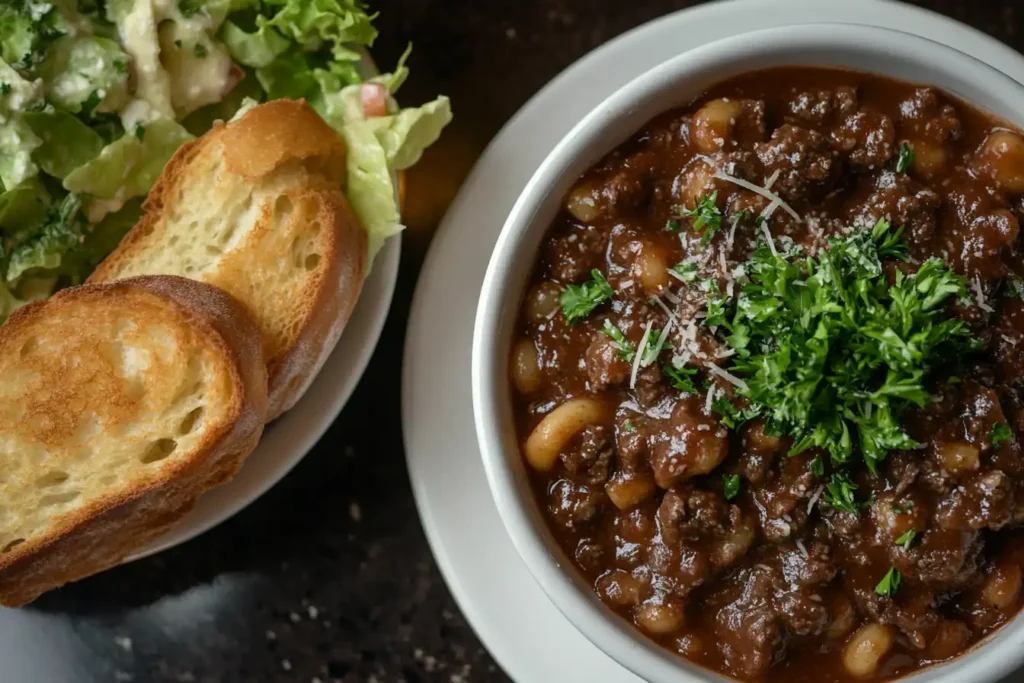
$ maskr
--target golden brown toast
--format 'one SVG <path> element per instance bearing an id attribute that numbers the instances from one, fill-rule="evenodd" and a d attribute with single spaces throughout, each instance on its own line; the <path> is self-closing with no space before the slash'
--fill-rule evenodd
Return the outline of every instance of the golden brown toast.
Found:
<path id="1" fill-rule="evenodd" d="M 245 304 L 261 328 L 269 378 L 269 421 L 292 406 L 308 387 L 339 338 L 360 293 L 367 259 L 366 234 L 354 217 L 343 193 L 345 150 L 342 140 L 304 101 L 277 100 L 254 107 L 238 120 L 215 126 L 208 134 L 182 147 L 168 163 L 145 203 L 146 214 L 88 280 L 94 284 L 142 274 L 175 274 L 220 286 Z"/>
<path id="2" fill-rule="evenodd" d="M 215 287 L 177 277 L 140 277 L 105 285 L 87 285 L 61 291 L 48 300 L 20 308 L 0 330 L 0 523 L 0 602 L 11 607 L 27 603 L 43 592 L 118 564 L 125 556 L 149 543 L 184 515 L 202 492 L 231 478 L 259 440 L 267 412 L 266 377 L 259 329 L 241 304 Z"/>

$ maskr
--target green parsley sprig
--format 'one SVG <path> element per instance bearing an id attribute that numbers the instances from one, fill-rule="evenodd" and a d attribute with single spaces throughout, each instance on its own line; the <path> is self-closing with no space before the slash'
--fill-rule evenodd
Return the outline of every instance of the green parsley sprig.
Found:
<path id="1" fill-rule="evenodd" d="M 911 529 L 906 532 L 896 539 L 895 544 L 902 546 L 904 550 L 909 550 L 910 547 L 918 534 L 918 531 Z"/>
<path id="2" fill-rule="evenodd" d="M 895 567 L 891 567 L 887 573 L 877 585 L 875 590 L 878 595 L 885 596 L 892 596 L 896 594 L 900 585 L 901 579 L 901 574 Z"/>
<path id="3" fill-rule="evenodd" d="M 598 269 L 592 269 L 591 274 L 593 279 L 585 282 L 581 285 L 567 285 L 559 298 L 559 303 L 568 324 L 573 325 L 589 316 L 597 306 L 611 299 L 613 294 L 613 289 Z"/>
<path id="4" fill-rule="evenodd" d="M 998 448 L 1001 444 L 1012 441 L 1013 437 L 1010 427 L 1004 423 L 997 423 L 992 428 L 990 437 L 992 448 Z"/>
<path id="5" fill-rule="evenodd" d="M 737 475 L 725 475 L 723 478 L 723 493 L 727 501 L 731 501 L 739 494 L 741 487 L 741 478 Z"/>
<path id="6" fill-rule="evenodd" d="M 689 283 L 696 280 L 698 272 L 698 267 L 696 263 L 684 261 L 675 265 L 671 268 L 683 281 Z"/>
<path id="7" fill-rule="evenodd" d="M 693 376 L 697 374 L 696 368 L 682 367 L 675 367 L 672 363 L 667 363 L 662 366 L 662 372 L 665 377 L 668 378 L 672 386 L 676 389 L 695 396 L 699 391 L 693 381 Z"/>
<path id="8" fill-rule="evenodd" d="M 824 502 L 835 509 L 858 514 L 863 504 L 857 501 L 854 492 L 859 488 L 845 473 L 836 472 L 826 486 L 826 490 L 823 497 Z"/>
<path id="9" fill-rule="evenodd" d="M 834 239 L 816 257 L 804 257 L 799 250 L 777 255 L 764 246 L 755 251 L 747 270 L 750 279 L 739 295 L 731 321 L 727 321 L 728 341 L 737 352 L 731 372 L 745 378 L 748 390 L 739 392 L 764 414 L 773 430 L 794 437 L 791 455 L 814 447 L 826 450 L 836 464 L 850 463 L 858 450 L 872 473 L 890 450 L 914 448 L 918 446 L 900 427 L 898 418 L 908 405 L 924 406 L 932 399 L 924 384 L 935 370 L 977 349 L 980 343 L 960 320 L 949 317 L 944 303 L 966 295 L 966 282 L 937 259 L 928 259 L 910 276 L 898 269 L 891 287 L 882 268 L 882 259 L 905 258 L 908 248 L 884 219 L 869 230 Z"/>
<path id="10" fill-rule="evenodd" d="M 914 162 L 916 156 L 915 151 L 909 143 L 903 142 L 901 145 L 896 168 L 898 173 L 904 173 Z"/>
<path id="11" fill-rule="evenodd" d="M 723 217 L 717 203 L 719 194 L 717 190 L 702 197 L 693 209 L 683 207 L 680 214 L 685 217 L 693 217 L 693 228 L 701 234 L 701 245 L 707 247 L 714 236 L 722 231 Z"/>
<path id="12" fill-rule="evenodd" d="M 730 429 L 736 429 L 748 421 L 756 417 L 760 414 L 760 409 L 754 408 L 750 408 L 743 410 L 737 409 L 733 403 L 726 396 L 719 394 L 712 402 L 712 411 L 719 416 L 719 422 Z"/>
<path id="13" fill-rule="evenodd" d="M 617 347 L 619 357 L 627 362 L 631 362 L 635 356 L 635 351 L 625 336 L 610 320 L 606 319 L 602 328 L 602 332 L 611 338 Z"/>

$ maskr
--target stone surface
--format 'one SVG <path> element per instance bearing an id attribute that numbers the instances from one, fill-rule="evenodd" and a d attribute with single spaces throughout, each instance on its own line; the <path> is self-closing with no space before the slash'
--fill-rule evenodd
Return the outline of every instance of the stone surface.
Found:
<path id="1" fill-rule="evenodd" d="M 24 611 L 0 611 L 0 654 L 4 681 L 273 682 L 445 683 L 506 681 L 458 612 L 433 562 L 417 518 L 406 473 L 400 431 L 400 372 L 405 323 L 422 253 L 432 231 L 465 174 L 490 137 L 540 87 L 581 55 L 631 27 L 695 2 L 644 0 L 490 0 L 486 1 L 393 0 L 381 5 L 381 36 L 373 54 L 386 69 L 413 40 L 412 77 L 401 93 L 404 101 L 417 103 L 443 91 L 453 98 L 457 119 L 442 141 L 409 176 L 408 232 L 398 293 L 380 345 L 363 380 L 345 411 L 312 453 L 279 485 L 230 521 L 184 546 L 100 575 L 47 596 Z M 1024 0 L 921 0 L 915 3 L 947 14 L 1024 49 Z"/>

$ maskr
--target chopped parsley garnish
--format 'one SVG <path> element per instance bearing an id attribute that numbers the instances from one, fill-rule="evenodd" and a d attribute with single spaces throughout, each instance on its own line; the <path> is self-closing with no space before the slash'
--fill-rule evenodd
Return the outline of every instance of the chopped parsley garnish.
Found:
<path id="1" fill-rule="evenodd" d="M 611 338 L 614 342 L 618 350 L 619 357 L 627 362 L 631 362 L 635 356 L 635 351 L 630 344 L 624 335 L 610 320 L 606 319 L 602 328 L 602 332 Z"/>
<path id="2" fill-rule="evenodd" d="M 676 233 L 681 232 L 681 225 L 678 219 L 671 219 L 666 222 L 665 229 L 671 232 Z"/>
<path id="3" fill-rule="evenodd" d="M 992 427 L 991 434 L 991 445 L 998 448 L 1001 444 L 1012 441 L 1013 438 L 1012 433 L 1008 425 L 1004 423 L 997 423 Z"/>
<path id="4" fill-rule="evenodd" d="M 812 474 L 816 477 L 820 478 L 824 476 L 824 463 L 823 459 L 821 455 L 817 455 L 812 461 L 810 466 Z"/>
<path id="5" fill-rule="evenodd" d="M 690 262 L 682 262 L 672 266 L 672 270 L 680 276 L 682 280 L 689 283 L 696 280 L 698 271 L 698 267 L 696 263 Z"/>
<path id="6" fill-rule="evenodd" d="M 718 192 L 717 190 L 701 198 L 693 209 L 683 208 L 680 215 L 694 218 L 693 228 L 701 234 L 701 246 L 707 246 L 716 233 L 721 232 L 723 219 L 721 212 L 717 206 Z"/>
<path id="7" fill-rule="evenodd" d="M 863 505 L 855 500 L 854 492 L 858 487 L 845 473 L 835 472 L 826 487 L 823 499 L 825 503 L 836 509 L 857 514 Z"/>
<path id="8" fill-rule="evenodd" d="M 113 63 L 113 67 L 116 72 L 121 73 L 126 73 L 128 69 L 128 62 L 125 60 L 115 60 Z"/>
<path id="9" fill-rule="evenodd" d="M 899 588 L 901 577 L 900 573 L 895 567 L 891 567 L 884 577 L 877 585 L 875 589 L 876 593 L 882 596 L 890 596 L 895 595 Z"/>
<path id="10" fill-rule="evenodd" d="M 911 529 L 896 539 L 895 544 L 902 546 L 904 550 L 908 550 L 918 534 L 918 531 Z"/>
<path id="11" fill-rule="evenodd" d="M 180 49 L 183 45 L 183 41 L 180 39 L 176 39 L 174 42 L 175 47 Z"/>
<path id="12" fill-rule="evenodd" d="M 642 352 L 641 366 L 646 367 L 653 363 L 664 349 L 668 346 L 666 343 L 668 335 L 662 335 L 661 331 L 656 329 L 652 329 Z"/>
<path id="13" fill-rule="evenodd" d="M 723 478 L 723 492 L 727 501 L 731 501 L 739 494 L 741 486 L 741 478 L 737 475 L 725 475 Z"/>
<path id="14" fill-rule="evenodd" d="M 203 58 L 207 56 L 208 52 L 207 47 L 203 44 L 198 42 L 194 45 L 193 52 L 194 56 L 198 58 Z"/>
<path id="15" fill-rule="evenodd" d="M 559 303 L 568 324 L 572 325 L 587 317 L 599 305 L 611 299 L 613 292 L 612 288 L 599 270 L 593 268 L 591 272 L 593 279 L 580 285 L 568 285 L 559 298 Z"/>
<path id="16" fill-rule="evenodd" d="M 919 447 L 899 426 L 899 417 L 909 405 L 924 406 L 933 399 L 924 386 L 932 372 L 979 348 L 979 342 L 961 320 L 948 317 L 945 302 L 966 296 L 966 282 L 936 258 L 927 260 L 910 276 L 897 269 L 891 287 L 882 268 L 882 258 L 904 256 L 907 247 L 887 221 L 880 220 L 871 231 L 863 230 L 843 238 L 834 238 L 814 257 L 804 257 L 799 249 L 777 255 L 764 246 L 757 249 L 746 269 L 750 281 L 742 287 L 731 321 L 727 321 L 728 341 L 736 352 L 731 372 L 743 378 L 748 388 L 738 392 L 761 410 L 774 432 L 793 436 L 792 455 L 814 447 L 826 450 L 836 464 L 850 463 L 858 452 L 873 473 L 890 450 Z"/>
<path id="17" fill-rule="evenodd" d="M 12 87 L 10 83 L 4 82 L 0 84 L 0 95 L 7 95 L 11 93 Z"/>
<path id="18" fill-rule="evenodd" d="M 663 375 L 670 380 L 671 385 L 676 389 L 694 395 L 698 394 L 698 390 L 691 378 L 698 372 L 695 368 L 682 367 L 678 368 L 670 363 L 667 363 L 661 367 Z"/>
<path id="19" fill-rule="evenodd" d="M 912 146 L 908 142 L 903 142 L 901 145 L 896 169 L 898 173 L 903 173 L 914 163 L 915 157 L 915 152 Z"/>
<path id="20" fill-rule="evenodd" d="M 636 432 L 636 427 L 631 420 L 626 420 L 623 425 L 624 432 Z"/>
<path id="21" fill-rule="evenodd" d="M 139 141 L 143 140 L 145 133 L 145 127 L 141 124 L 136 124 L 134 131 L 135 136 Z"/>
<path id="22" fill-rule="evenodd" d="M 719 422 L 730 429 L 736 429 L 759 414 L 760 410 L 738 410 L 732 402 L 726 397 L 720 394 L 712 401 L 712 412 L 716 413 L 719 417 Z"/>
<path id="23" fill-rule="evenodd" d="M 731 301 L 728 297 L 717 297 L 708 299 L 707 304 L 706 316 L 702 322 L 706 327 L 721 327 L 727 325 L 727 318 L 728 308 Z"/>
<path id="24" fill-rule="evenodd" d="M 947 380 L 947 384 L 952 385 L 960 384 L 962 383 L 962 379 L 956 376 L 950 376 Z"/>

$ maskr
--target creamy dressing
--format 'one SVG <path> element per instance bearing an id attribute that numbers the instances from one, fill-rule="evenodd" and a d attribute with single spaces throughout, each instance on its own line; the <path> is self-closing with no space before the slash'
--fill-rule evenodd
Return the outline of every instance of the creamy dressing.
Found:
<path id="1" fill-rule="evenodd" d="M 167 3 L 162 0 L 136 0 L 131 10 L 118 25 L 119 33 L 123 47 L 133 60 L 136 73 L 136 99 L 144 101 L 162 117 L 174 119 L 175 115 L 171 102 L 170 79 L 160 60 L 160 52 L 157 34 L 157 24 L 162 15 L 157 13 L 157 8 L 164 10 Z M 122 113 L 122 122 L 126 130 L 133 129 L 136 119 L 130 127 Z"/>

